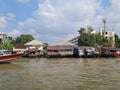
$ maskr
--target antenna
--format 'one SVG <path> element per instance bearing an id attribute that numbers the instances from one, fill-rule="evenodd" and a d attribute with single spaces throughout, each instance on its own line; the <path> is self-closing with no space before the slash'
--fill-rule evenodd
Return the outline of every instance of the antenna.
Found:
<path id="1" fill-rule="evenodd" d="M 104 32 L 106 29 L 106 18 L 101 19 L 103 20 L 104 26 Z"/>

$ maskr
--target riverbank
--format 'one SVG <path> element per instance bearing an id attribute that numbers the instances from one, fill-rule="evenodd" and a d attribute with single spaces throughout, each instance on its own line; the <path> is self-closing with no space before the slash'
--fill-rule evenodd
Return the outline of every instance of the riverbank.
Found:
<path id="1" fill-rule="evenodd" d="M 42 53 L 42 51 L 33 51 L 25 52 L 23 56 L 24 57 L 31 57 L 29 58 L 34 57 L 40 57 L 55 58 L 65 58 L 63 57 L 68 58 L 74 57 L 83 58 L 89 58 L 89 57 L 93 58 L 100 57 L 98 58 L 105 57 L 120 57 L 120 50 L 119 48 L 105 47 L 98 47 L 100 48 L 94 47 L 84 47 L 86 46 L 79 47 L 75 47 L 68 45 L 70 46 L 50 46 L 48 47 L 46 52 Z"/>

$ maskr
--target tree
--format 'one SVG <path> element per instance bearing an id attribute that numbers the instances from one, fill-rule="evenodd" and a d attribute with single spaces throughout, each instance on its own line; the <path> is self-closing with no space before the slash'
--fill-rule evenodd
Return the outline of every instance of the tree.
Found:
<path id="1" fill-rule="evenodd" d="M 93 30 L 94 29 L 90 26 L 88 26 L 87 29 L 87 33 L 90 33 L 91 35 L 91 33 Z"/>
<path id="2" fill-rule="evenodd" d="M 82 34 L 86 32 L 86 29 L 84 28 L 80 28 L 80 30 L 78 30 L 79 34 Z"/>
<path id="3" fill-rule="evenodd" d="M 34 39 L 32 35 L 28 34 L 23 34 L 21 35 L 15 39 L 14 39 L 12 43 L 16 46 L 21 46 L 30 41 Z"/>
<path id="4" fill-rule="evenodd" d="M 95 46 L 95 35 L 94 34 L 84 33 L 82 34 L 81 34 L 78 40 L 78 45 L 81 46 Z"/>
<path id="5" fill-rule="evenodd" d="M 120 47 L 120 37 L 119 39 L 118 35 L 115 34 L 115 45 L 116 47 Z"/>
<path id="6" fill-rule="evenodd" d="M 108 46 L 111 46 L 112 45 L 110 39 L 104 38 L 106 37 L 99 35 L 101 34 L 94 34 L 90 33 L 94 30 L 93 29 L 90 25 L 87 30 L 87 32 L 85 28 L 80 28 L 80 30 L 78 31 L 80 35 L 78 41 L 78 45 L 81 46 L 97 46 L 95 45 L 106 46 L 104 47 Z M 86 32 L 85 33 L 85 31 L 86 31 Z"/>
<path id="7" fill-rule="evenodd" d="M 109 39 L 105 38 L 105 37 L 98 34 L 97 36 L 96 34 L 96 43 L 101 46 L 107 47 L 111 46 L 111 43 Z"/>
<path id="8" fill-rule="evenodd" d="M 3 49 L 12 50 L 13 44 L 12 45 L 11 40 L 7 39 L 3 39 L 2 42 L 1 46 L 0 44 L 0 49 Z"/>

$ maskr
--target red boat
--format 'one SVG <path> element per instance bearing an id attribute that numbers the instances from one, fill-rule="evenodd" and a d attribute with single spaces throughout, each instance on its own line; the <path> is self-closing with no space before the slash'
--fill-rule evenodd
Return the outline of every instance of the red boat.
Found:
<path id="1" fill-rule="evenodd" d="M 115 57 L 120 58 L 120 50 L 117 50 L 115 53 Z"/>
<path id="2" fill-rule="evenodd" d="M 0 50 L 0 62 L 5 62 L 13 60 L 18 58 L 23 55 L 21 54 L 11 54 L 11 52 L 7 50 Z"/>

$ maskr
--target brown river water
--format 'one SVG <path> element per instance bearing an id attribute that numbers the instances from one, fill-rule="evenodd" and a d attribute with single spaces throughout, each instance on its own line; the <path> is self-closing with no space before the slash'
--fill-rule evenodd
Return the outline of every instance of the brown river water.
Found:
<path id="1" fill-rule="evenodd" d="M 49 59 L 45 58 L 36 58 L 27 59 L 21 58 L 17 60 L 16 60 L 11 63 L 0 64 L 0 90 L 120 90 L 120 59 L 118 58 L 53 58 Z"/>

